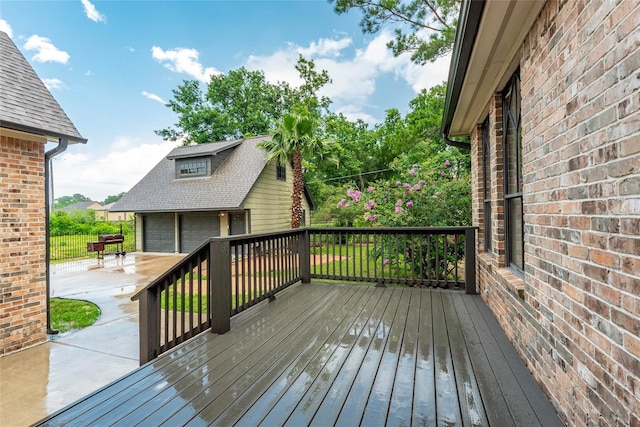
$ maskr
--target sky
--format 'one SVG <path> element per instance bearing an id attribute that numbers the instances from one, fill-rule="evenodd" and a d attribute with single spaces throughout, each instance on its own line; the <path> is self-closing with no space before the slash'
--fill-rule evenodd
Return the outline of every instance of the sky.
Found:
<path id="1" fill-rule="evenodd" d="M 389 27 L 375 34 L 363 34 L 358 24 L 362 16 L 358 11 L 337 15 L 328 1 L 194 1 L 0 0 L 0 29 L 9 35 L 88 143 L 72 145 L 53 160 L 54 198 L 79 193 L 96 201 L 129 190 L 179 143 L 162 140 L 154 131 L 174 126 L 179 117 L 164 105 L 172 99 L 174 89 L 185 80 L 199 80 L 204 89 L 211 76 L 244 67 L 250 70 L 262 70 L 270 82 L 286 81 L 294 85 L 299 84 L 295 64 L 300 54 L 315 61 L 317 69 L 328 71 L 333 82 L 320 93 L 334 100 L 330 108 L 352 120 L 361 119 L 372 125 L 383 121 L 387 109 L 396 108 L 403 114 L 408 111 L 409 103 L 420 91 L 446 81 L 450 61 L 448 57 L 423 66 L 413 64 L 407 55 L 395 58 L 385 46 L 394 34 Z"/>

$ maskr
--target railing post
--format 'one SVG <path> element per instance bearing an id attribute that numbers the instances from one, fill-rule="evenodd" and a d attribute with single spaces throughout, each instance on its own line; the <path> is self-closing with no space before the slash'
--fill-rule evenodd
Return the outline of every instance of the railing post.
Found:
<path id="1" fill-rule="evenodd" d="M 139 303 L 139 343 L 140 347 L 139 352 L 140 365 L 144 364 L 158 356 L 160 343 L 159 328 L 159 302 L 158 293 L 155 289 L 145 291 L 140 294 L 138 299 Z"/>
<path id="2" fill-rule="evenodd" d="M 310 237 L 308 229 L 304 229 L 299 236 L 299 244 L 298 248 L 299 254 L 300 271 L 302 279 L 302 283 L 310 283 L 311 268 L 310 265 L 311 264 L 310 259 Z"/>
<path id="3" fill-rule="evenodd" d="M 477 294 L 476 287 L 476 243 L 475 236 L 476 230 L 472 227 L 465 228 L 465 294 Z"/>
<path id="4" fill-rule="evenodd" d="M 211 304 L 209 310 L 212 325 L 211 329 L 213 333 L 224 334 L 230 330 L 231 303 L 231 268 L 230 243 L 227 239 L 212 238 L 210 244 L 211 270 L 208 272 L 210 287 L 209 291 Z"/>

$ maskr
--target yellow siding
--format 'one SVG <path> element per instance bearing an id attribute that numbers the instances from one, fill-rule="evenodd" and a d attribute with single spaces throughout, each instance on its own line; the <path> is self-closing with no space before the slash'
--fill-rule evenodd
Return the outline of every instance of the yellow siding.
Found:
<path id="1" fill-rule="evenodd" d="M 255 234 L 259 233 L 283 230 L 290 228 L 290 219 L 291 197 L 293 189 L 293 169 L 287 164 L 286 181 L 276 180 L 276 163 L 273 161 L 267 165 L 263 171 L 245 200 L 243 207 L 250 210 L 250 215 L 251 233 Z M 302 205 L 306 213 L 306 224 L 309 224 L 310 210 L 307 200 L 303 197 Z"/>

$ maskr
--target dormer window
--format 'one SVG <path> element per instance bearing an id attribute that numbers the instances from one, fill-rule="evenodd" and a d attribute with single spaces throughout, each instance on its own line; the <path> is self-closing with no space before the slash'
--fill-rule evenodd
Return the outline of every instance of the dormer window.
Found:
<path id="1" fill-rule="evenodd" d="M 210 167 L 210 158 L 194 158 L 176 159 L 176 174 L 177 178 L 183 178 L 200 177 L 209 175 Z"/>

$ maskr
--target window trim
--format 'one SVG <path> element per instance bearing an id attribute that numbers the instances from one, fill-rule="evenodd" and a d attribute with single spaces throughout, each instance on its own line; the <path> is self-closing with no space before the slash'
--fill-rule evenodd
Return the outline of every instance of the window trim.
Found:
<path id="1" fill-rule="evenodd" d="M 175 167 L 176 178 L 181 179 L 203 177 L 210 175 L 211 167 L 210 157 L 191 157 L 189 158 L 177 159 Z M 191 173 L 187 172 L 183 172 L 183 166 L 191 164 L 195 164 L 196 172 Z M 201 163 L 203 165 L 197 165 Z"/>
<path id="2" fill-rule="evenodd" d="M 492 231 L 491 188 L 491 159 L 490 146 L 489 123 L 489 115 L 481 124 L 482 152 L 483 187 L 483 204 L 484 226 L 484 252 L 492 252 Z"/>
<path id="3" fill-rule="evenodd" d="M 522 154 L 521 107 L 520 76 L 518 68 L 510 79 L 502 93 L 503 141 L 504 203 L 505 242 L 506 256 L 506 264 L 522 277 L 524 273 L 524 227 L 522 181 Z M 520 211 L 519 226 L 521 234 L 521 243 L 519 252 L 512 246 L 512 241 L 514 230 L 519 225 L 512 222 L 512 203 L 515 199 L 520 201 Z M 510 187 L 512 172 L 515 172 L 516 191 Z M 515 107 L 515 118 L 511 113 L 511 106 Z M 515 161 L 515 165 L 510 165 L 511 156 Z M 510 155 L 515 147 L 514 157 Z M 514 137 L 510 138 L 512 128 Z"/>
<path id="4" fill-rule="evenodd" d="M 277 179 L 282 181 L 286 181 L 286 165 L 281 165 L 278 163 L 276 163 L 276 177 Z"/>

